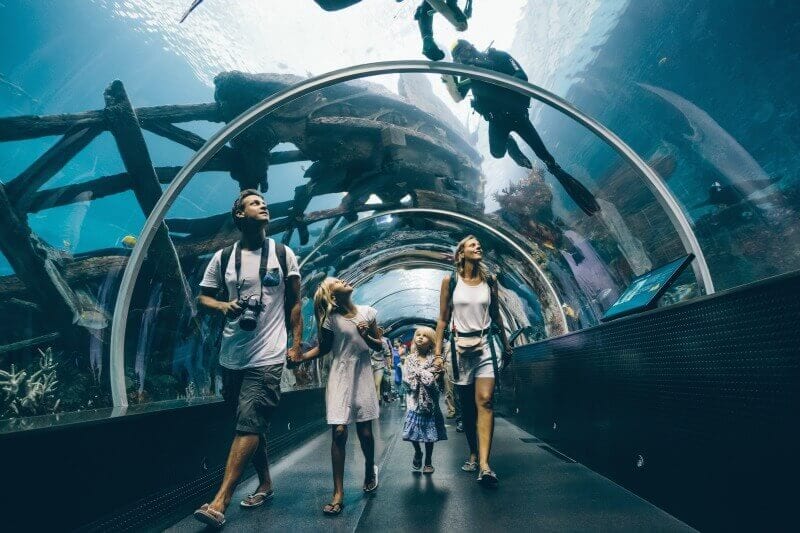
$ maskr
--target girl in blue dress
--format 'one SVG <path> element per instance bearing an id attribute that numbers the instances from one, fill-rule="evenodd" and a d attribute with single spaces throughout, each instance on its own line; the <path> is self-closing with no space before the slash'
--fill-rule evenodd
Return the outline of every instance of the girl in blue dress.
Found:
<path id="1" fill-rule="evenodd" d="M 432 457 L 434 442 L 447 439 L 443 416 L 439 406 L 439 391 L 436 379 L 443 373 L 443 364 L 441 357 L 435 358 L 433 352 L 436 341 L 436 333 L 432 328 L 420 327 L 415 332 L 410 351 L 403 366 L 403 380 L 406 390 L 407 411 L 403 431 L 403 439 L 412 443 L 415 450 L 411 471 L 426 474 L 433 474 Z M 420 444 L 425 443 L 425 458 L 424 469 L 422 463 L 423 455 Z"/>

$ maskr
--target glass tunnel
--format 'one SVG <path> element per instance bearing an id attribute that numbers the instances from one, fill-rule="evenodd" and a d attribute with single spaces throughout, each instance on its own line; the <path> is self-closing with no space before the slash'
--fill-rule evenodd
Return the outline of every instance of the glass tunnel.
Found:
<path id="1" fill-rule="evenodd" d="M 800 185 L 799 176 L 800 8 L 788 2 L 692 0 L 687 3 L 571 0 L 436 1 L 99 0 L 78 5 L 10 0 L 0 7 L 0 191 L 0 455 L 13 461 L 0 484 L 15 526 L 39 529 L 200 531 L 191 511 L 215 497 L 234 435 L 219 344 L 231 321 L 201 303 L 201 282 L 217 253 L 243 238 L 231 207 L 241 190 L 257 190 L 270 210 L 266 236 L 292 251 L 299 265 L 303 352 L 321 344 L 313 295 L 328 277 L 349 282 L 354 303 L 374 308 L 383 338 L 412 352 L 417 327 L 437 328 L 447 278 L 456 272 L 456 244 L 470 234 L 482 244 L 484 266 L 496 279 L 495 334 L 487 341 L 501 353 L 506 336 L 514 354 L 493 381 L 492 463 L 501 484 L 488 491 L 461 469 L 471 450 L 461 431 L 463 406 L 477 400 L 456 398 L 458 416 L 444 420 L 449 437 L 436 445 L 436 474 L 414 477 L 393 361 L 379 386 L 380 416 L 371 423 L 381 490 L 367 496 L 361 427 L 349 436 L 340 523 L 319 512 L 330 496 L 329 388 L 340 360 L 337 353 L 282 369 L 266 436 L 276 498 L 258 511 L 240 508 L 264 483 L 247 469 L 226 512 L 228 528 L 373 531 L 784 530 L 791 524 L 790 487 L 800 470 L 796 456 L 800 371 Z M 52 475 L 76 486 L 46 517 L 38 514 L 29 496 Z M 475 57 L 449 45 L 469 41 Z"/>

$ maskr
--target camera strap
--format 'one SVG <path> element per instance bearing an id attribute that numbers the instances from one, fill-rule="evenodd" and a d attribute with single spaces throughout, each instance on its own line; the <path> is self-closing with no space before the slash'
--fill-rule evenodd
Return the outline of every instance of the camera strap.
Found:
<path id="1" fill-rule="evenodd" d="M 267 267 L 269 256 L 269 252 L 272 241 L 272 239 L 266 239 L 262 245 L 259 272 L 258 276 L 259 284 L 259 303 L 263 304 L 263 279 L 267 272 Z M 243 279 L 241 279 L 242 253 L 240 243 L 236 243 L 235 248 L 234 255 L 236 278 L 237 299 L 241 299 L 241 295 L 240 291 L 242 286 Z"/>

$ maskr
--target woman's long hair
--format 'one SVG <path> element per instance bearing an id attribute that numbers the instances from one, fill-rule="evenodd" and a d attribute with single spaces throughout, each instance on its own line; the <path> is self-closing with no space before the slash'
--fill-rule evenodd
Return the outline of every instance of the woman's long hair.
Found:
<path id="1" fill-rule="evenodd" d="M 337 306 L 330 286 L 337 280 L 332 277 L 327 277 L 321 282 L 314 295 L 314 312 L 317 324 L 318 331 L 318 335 L 321 334 L 321 330 L 325 322 L 332 312 Z"/>
<path id="2" fill-rule="evenodd" d="M 458 243 L 454 256 L 454 262 L 457 273 L 463 277 L 465 272 L 466 259 L 464 257 L 464 248 L 467 242 L 471 240 L 479 240 L 473 235 L 469 235 Z M 478 264 L 478 276 L 483 281 L 487 281 L 489 277 L 489 272 L 482 260 Z"/>

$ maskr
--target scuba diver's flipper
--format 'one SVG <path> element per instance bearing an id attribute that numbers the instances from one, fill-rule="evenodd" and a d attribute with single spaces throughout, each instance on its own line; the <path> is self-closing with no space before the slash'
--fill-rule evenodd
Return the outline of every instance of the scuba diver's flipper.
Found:
<path id="1" fill-rule="evenodd" d="M 556 163 L 548 164 L 548 170 L 559 182 L 563 186 L 567 193 L 589 217 L 600 211 L 600 207 L 592 193 L 576 179 L 566 172 Z"/>
<path id="2" fill-rule="evenodd" d="M 512 160 L 518 165 L 523 168 L 532 169 L 533 166 L 529 158 L 524 155 L 516 142 L 513 138 L 509 137 L 506 145 L 507 153 Z"/>
<path id="3" fill-rule="evenodd" d="M 360 2 L 362 0 L 314 0 L 320 7 L 326 11 L 336 11 L 344 9 L 352 6 Z"/>
<path id="4" fill-rule="evenodd" d="M 467 17 L 464 13 L 458 6 L 456 0 L 426 0 L 429 5 L 437 12 L 443 16 L 458 31 L 464 31 L 468 28 Z"/>
<path id="5" fill-rule="evenodd" d="M 423 42 L 423 47 L 422 52 L 424 56 L 433 61 L 439 61 L 445 58 L 445 54 L 437 45 L 433 36 L 433 13 L 429 8 L 429 4 L 423 2 L 417 9 L 415 13 L 415 18 L 418 22 L 420 32 Z"/>
<path id="6" fill-rule="evenodd" d="M 423 37 L 423 49 L 422 51 L 423 55 L 432 61 L 440 61 L 445 58 L 445 53 L 439 48 L 432 36 Z"/>
<path id="7" fill-rule="evenodd" d="M 198 7 L 203 1 L 204 0 L 193 0 L 193 1 L 191 5 L 184 13 L 179 22 L 180 23 L 184 22 L 186 19 L 194 9 Z"/>

